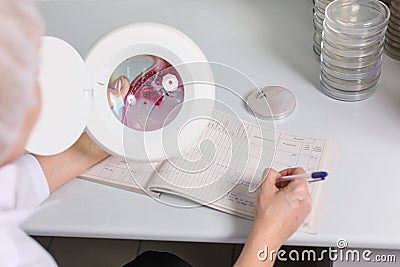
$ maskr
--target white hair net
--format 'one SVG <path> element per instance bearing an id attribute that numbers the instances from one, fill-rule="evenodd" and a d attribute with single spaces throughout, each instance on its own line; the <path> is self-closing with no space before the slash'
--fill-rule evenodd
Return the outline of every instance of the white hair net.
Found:
<path id="1" fill-rule="evenodd" d="M 20 137 L 20 133 L 27 110 L 35 104 L 34 90 L 38 72 L 39 60 L 39 49 L 41 37 L 43 29 L 43 23 L 36 10 L 33 0 L 0 0 L 0 163 L 5 160 L 16 141 Z"/>

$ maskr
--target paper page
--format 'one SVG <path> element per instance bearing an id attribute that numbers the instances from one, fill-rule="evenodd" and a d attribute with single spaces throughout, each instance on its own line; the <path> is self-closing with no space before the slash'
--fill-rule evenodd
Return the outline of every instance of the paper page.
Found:
<path id="1" fill-rule="evenodd" d="M 217 121 L 210 122 L 207 129 L 203 134 L 198 143 L 195 144 L 181 157 L 163 162 L 158 172 L 149 185 L 149 189 L 153 191 L 166 192 L 181 195 L 217 209 L 244 217 L 253 218 L 256 199 L 256 193 L 249 193 L 249 185 L 253 178 L 261 177 L 265 168 L 270 167 L 274 156 L 272 167 L 279 171 L 289 167 L 304 167 L 308 172 L 323 169 L 325 155 L 329 142 L 323 139 L 293 135 L 282 133 L 275 133 L 268 129 L 260 129 L 258 125 L 247 122 L 241 123 L 238 119 L 216 110 L 213 116 Z M 310 183 L 309 188 L 313 199 L 314 211 L 316 206 L 321 183 Z M 312 222 L 313 214 L 311 214 L 302 227 L 302 231 L 312 231 Z M 223 122 L 222 126 L 217 122 Z"/>
<path id="2" fill-rule="evenodd" d="M 144 190 L 142 189 L 147 188 L 148 182 L 154 174 L 156 169 L 162 162 L 147 163 L 128 161 L 119 157 L 109 156 L 109 157 L 100 162 L 89 169 L 80 176 L 80 178 L 91 181 L 134 192 L 145 194 Z"/>
<path id="3" fill-rule="evenodd" d="M 281 170 L 292 167 L 301 167 L 305 168 L 307 172 L 310 172 L 324 169 L 324 165 L 326 152 L 330 141 L 316 138 L 304 137 L 282 133 L 277 133 L 277 144 L 274 161 L 272 167 L 277 170 Z M 253 218 L 256 199 L 256 194 L 249 194 L 248 189 L 249 184 L 247 180 L 243 180 L 228 194 L 219 200 L 212 204 L 214 208 L 223 209 L 227 212 L 231 211 L 235 214 L 246 217 Z M 313 200 L 312 206 L 312 212 L 306 220 L 301 228 L 302 231 L 309 232 L 314 232 L 313 225 L 313 220 L 317 207 L 320 190 L 323 182 L 308 183 L 310 193 Z"/>

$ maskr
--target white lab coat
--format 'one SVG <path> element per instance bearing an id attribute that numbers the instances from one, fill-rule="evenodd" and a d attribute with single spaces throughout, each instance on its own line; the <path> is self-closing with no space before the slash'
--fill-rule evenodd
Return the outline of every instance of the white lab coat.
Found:
<path id="1" fill-rule="evenodd" d="M 41 167 L 36 158 L 31 155 L 24 155 L 14 162 L 10 164 L 0 167 L 0 267 L 53 267 L 57 265 L 49 253 L 25 233 L 19 226 L 25 220 L 34 213 L 39 204 L 49 196 L 49 190 L 48 185 Z"/>

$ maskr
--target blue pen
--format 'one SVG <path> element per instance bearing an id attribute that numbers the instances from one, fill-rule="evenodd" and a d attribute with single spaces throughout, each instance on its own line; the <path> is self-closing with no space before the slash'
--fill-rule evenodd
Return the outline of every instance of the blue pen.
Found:
<path id="1" fill-rule="evenodd" d="M 320 172 L 316 172 L 301 174 L 286 176 L 284 176 L 278 179 L 277 182 L 278 183 L 290 181 L 300 179 L 307 179 L 307 182 L 312 183 L 312 182 L 323 181 L 328 175 L 328 173 L 323 171 L 318 171 Z"/>

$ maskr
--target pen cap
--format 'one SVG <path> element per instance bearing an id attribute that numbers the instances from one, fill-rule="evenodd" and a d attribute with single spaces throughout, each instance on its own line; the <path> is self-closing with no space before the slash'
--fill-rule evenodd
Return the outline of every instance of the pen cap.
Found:
<path id="1" fill-rule="evenodd" d="M 315 179 L 319 178 L 323 179 L 327 178 L 325 177 L 328 176 L 328 173 L 326 172 L 313 172 L 311 175 L 312 178 Z"/>

